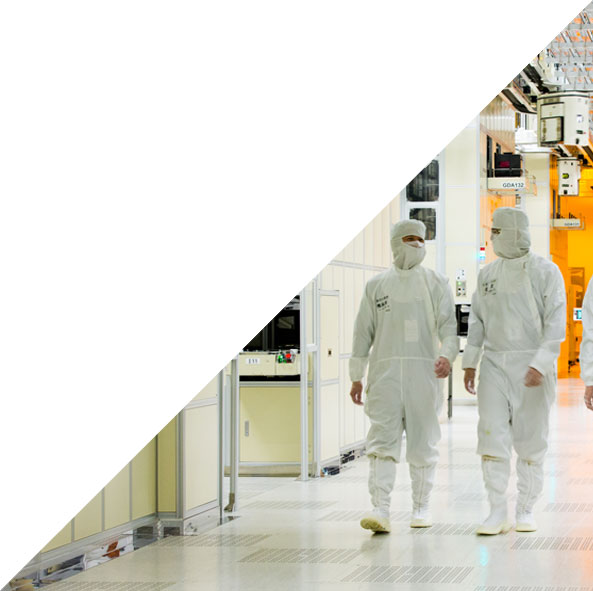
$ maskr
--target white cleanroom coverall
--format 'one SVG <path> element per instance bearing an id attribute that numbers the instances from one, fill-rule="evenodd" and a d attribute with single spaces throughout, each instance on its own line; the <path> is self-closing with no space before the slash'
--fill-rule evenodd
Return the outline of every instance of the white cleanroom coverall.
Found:
<path id="1" fill-rule="evenodd" d="M 522 211 L 512 208 L 498 208 L 493 215 L 493 228 L 501 232 L 492 238 L 495 251 L 500 258 L 484 267 L 479 273 L 476 291 L 472 298 L 467 343 L 463 358 L 463 368 L 476 368 L 483 350 L 478 391 L 478 452 L 482 457 L 483 476 L 491 507 L 491 513 L 506 516 L 506 492 L 510 470 L 510 461 L 513 445 L 518 455 L 517 464 L 518 487 L 517 516 L 530 516 L 543 487 L 543 462 L 547 447 L 550 408 L 555 396 L 556 376 L 555 363 L 565 336 L 566 302 L 563 278 L 557 266 L 546 259 L 530 252 L 529 221 Z M 526 387 L 525 378 L 530 366 L 542 374 L 543 380 L 540 386 Z"/>
<path id="2" fill-rule="evenodd" d="M 583 335 L 581 345 L 580 355 L 581 375 L 582 380 L 585 382 L 585 386 L 593 386 L 593 277 L 589 283 L 583 302 L 582 313 Z"/>
<path id="3" fill-rule="evenodd" d="M 395 476 L 395 463 L 399 462 L 402 436 L 405 428 L 407 440 L 406 458 L 410 466 L 414 509 L 427 506 L 434 479 L 434 470 L 439 455 L 436 446 L 440 438 L 438 415 L 442 400 L 434 369 L 436 359 L 442 355 L 452 364 L 459 351 L 453 296 L 445 277 L 420 265 L 425 250 L 402 242 L 402 237 L 415 235 L 424 238 L 426 226 L 420 221 L 406 220 L 393 226 L 390 236 L 395 263 L 390 269 L 374 277 L 367 283 L 355 323 L 352 353 L 349 366 L 351 381 L 361 381 L 369 364 L 365 409 L 371 423 L 366 442 L 366 450 L 370 460 L 369 487 L 373 506 L 388 515 Z"/>

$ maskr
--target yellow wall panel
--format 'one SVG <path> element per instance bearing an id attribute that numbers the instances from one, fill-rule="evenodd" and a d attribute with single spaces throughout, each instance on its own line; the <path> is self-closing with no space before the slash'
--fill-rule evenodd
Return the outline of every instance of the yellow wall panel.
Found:
<path id="1" fill-rule="evenodd" d="M 177 459 L 176 455 L 177 443 L 177 418 L 175 418 L 157 435 L 158 457 L 158 512 L 176 512 L 177 506 Z"/>
<path id="2" fill-rule="evenodd" d="M 102 531 L 102 494 L 100 493 L 90 501 L 80 512 L 74 519 L 74 537 L 75 541 L 84 538 Z"/>
<path id="3" fill-rule="evenodd" d="M 40 551 L 43 553 L 68 544 L 72 542 L 72 529 L 71 522 L 70 522 Z"/>
<path id="4" fill-rule="evenodd" d="M 218 373 L 194 398 L 193 400 L 200 400 L 217 397 L 218 389 Z"/>
<path id="5" fill-rule="evenodd" d="M 130 466 L 128 465 L 114 477 L 104 489 L 105 501 L 104 509 L 105 511 L 105 529 L 110 529 L 130 521 Z"/>
<path id="6" fill-rule="evenodd" d="M 300 462 L 300 387 L 298 383 L 280 386 L 241 386 L 240 405 L 240 462 Z M 309 451 L 311 456 L 312 424 L 311 405 L 309 404 Z M 309 403 L 312 390 L 309 389 Z"/>
<path id="7" fill-rule="evenodd" d="M 132 461 L 132 519 L 136 519 L 156 512 L 156 439 L 153 439 Z"/>
<path id="8" fill-rule="evenodd" d="M 157 435 L 158 457 L 158 508 L 159 512 L 177 512 L 177 416 Z"/>
<path id="9" fill-rule="evenodd" d="M 218 441 L 218 412 L 217 405 L 210 405 L 184 411 L 184 453 L 185 473 L 184 510 L 188 511 L 194 508 L 216 500 L 218 492 L 218 459 L 217 455 Z"/>

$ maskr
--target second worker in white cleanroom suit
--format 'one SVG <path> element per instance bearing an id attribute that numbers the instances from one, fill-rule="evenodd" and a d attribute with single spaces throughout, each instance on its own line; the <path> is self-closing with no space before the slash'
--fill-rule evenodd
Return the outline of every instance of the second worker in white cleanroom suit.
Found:
<path id="1" fill-rule="evenodd" d="M 365 410 L 371 424 L 366 443 L 366 451 L 369 458 L 369 489 L 374 510 L 361 519 L 361 527 L 375 531 L 389 531 L 390 495 L 394 485 L 396 465 L 400 458 L 402 435 L 406 431 L 406 457 L 409 464 L 413 500 L 412 527 L 427 527 L 432 524 L 429 512 L 429 501 L 439 454 L 436 446 L 440 438 L 438 414 L 442 404 L 442 393 L 438 387 L 437 378 L 447 377 L 459 350 L 455 312 L 452 293 L 445 277 L 420 265 L 425 255 L 424 241 L 426 228 L 421 221 L 405 220 L 393 225 L 391 232 L 391 244 L 395 263 L 390 269 L 374 277 L 367 283 L 355 323 L 352 353 L 349 366 L 352 383 L 351 396 L 355 404 L 362 404 L 362 381 L 368 361 L 369 366 Z"/>
<path id="2" fill-rule="evenodd" d="M 518 490 L 515 530 L 520 531 L 534 531 L 536 527 L 533 508 L 543 489 L 544 472 L 543 463 L 548 444 L 549 415 L 556 388 L 556 362 L 565 333 L 566 319 L 566 299 L 563 279 L 558 267 L 547 259 L 530 252 L 529 220 L 524 212 L 516 208 L 500 207 L 493 214 L 491 241 L 498 259 L 484 267 L 479 273 L 476 291 L 472 298 L 467 343 L 463 357 L 466 390 L 475 395 L 475 371 L 483 349 L 478 390 L 478 452 L 482 457 L 483 478 L 490 505 L 490 514 L 476 533 L 493 535 L 507 532 L 512 527 L 508 520 L 506 491 L 509 479 L 512 448 L 516 449 Z"/>

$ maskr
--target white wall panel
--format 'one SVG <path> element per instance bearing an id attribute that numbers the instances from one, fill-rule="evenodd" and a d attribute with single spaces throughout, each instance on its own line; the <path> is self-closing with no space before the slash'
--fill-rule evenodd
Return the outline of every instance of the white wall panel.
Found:
<path id="1" fill-rule="evenodd" d="M 351 400 L 349 394 L 348 395 L 350 389 L 348 386 L 348 392 L 346 396 L 344 396 L 344 406 L 341 443 L 342 448 L 348 446 L 356 441 L 354 422 L 354 414 L 355 406 Z M 343 360 L 345 375 L 348 375 L 347 369 L 347 360 Z"/>
<path id="2" fill-rule="evenodd" d="M 353 242 L 354 247 L 354 251 L 353 262 L 359 264 L 364 264 L 364 246 L 365 246 L 364 242 L 365 238 L 363 229 L 356 237 Z"/>
<path id="3" fill-rule="evenodd" d="M 375 236 L 373 230 L 374 226 L 372 222 L 364 228 L 364 265 L 373 265 L 374 257 L 374 248 Z"/>
<path id="4" fill-rule="evenodd" d="M 364 270 L 360 269 L 354 269 L 354 297 L 353 301 L 354 309 L 354 318 L 356 318 L 360 305 L 364 291 L 365 283 L 365 274 Z M 352 339 L 352 335 L 350 335 L 350 339 Z"/>
<path id="5" fill-rule="evenodd" d="M 477 151 L 477 132 L 475 127 L 463 129 L 460 133 L 446 148 L 444 161 L 445 169 L 445 182 L 447 186 L 457 187 L 470 185 L 475 186 L 476 182 L 477 160 L 478 156 Z"/>
<path id="6" fill-rule="evenodd" d="M 322 295 L 320 305 L 320 322 L 321 336 L 320 347 L 321 369 L 321 380 L 323 381 L 339 379 L 339 341 L 338 337 L 339 327 L 339 296 Z"/>
<path id="7" fill-rule="evenodd" d="M 350 241 L 346 246 L 342 252 L 342 260 L 346 262 L 352 263 L 354 260 L 354 241 Z"/>
<path id="8" fill-rule="evenodd" d="M 530 230 L 531 236 L 531 252 L 547 258 L 549 256 L 550 242 L 550 232 L 548 227 L 537 227 L 531 226 Z"/>
<path id="9" fill-rule="evenodd" d="M 328 264 L 322 271 L 320 275 L 321 277 L 321 286 L 320 284 L 321 289 L 330 290 L 334 289 L 334 281 L 333 277 L 334 271 L 334 265 Z"/>
<path id="10" fill-rule="evenodd" d="M 371 264 L 374 266 L 382 266 L 382 261 L 383 256 L 382 254 L 384 237 L 383 239 L 383 227 L 382 222 L 381 215 L 379 215 L 374 218 L 372 223 L 373 239 L 373 256 Z"/>
<path id="11" fill-rule="evenodd" d="M 339 443 L 340 447 L 344 447 L 346 445 L 345 434 L 345 405 L 350 399 L 349 393 L 351 384 L 349 379 L 348 368 L 348 360 L 341 359 L 339 363 L 339 390 L 340 394 L 338 398 L 339 437 Z"/>
<path id="12" fill-rule="evenodd" d="M 218 413 L 217 404 L 184 410 L 184 461 L 185 465 L 184 494 L 184 509 L 187 511 L 199 506 L 217 500 L 218 475 L 217 454 L 214 453 L 218 445 Z"/>
<path id="13" fill-rule="evenodd" d="M 354 409 L 354 433 L 355 443 L 365 439 L 366 436 L 365 423 L 364 419 L 365 415 L 364 411 L 364 407 L 353 405 Z"/>
<path id="14" fill-rule="evenodd" d="M 206 386 L 203 390 L 198 393 L 194 398 L 194 400 L 200 400 L 217 397 L 218 385 L 218 373 Z"/>
<path id="15" fill-rule="evenodd" d="M 446 238 L 448 243 L 475 241 L 479 194 L 475 175 L 473 186 L 455 187 L 446 186 L 446 193 L 444 213 L 445 217 Z"/>
<path id="16" fill-rule="evenodd" d="M 381 220 L 381 228 L 382 232 L 381 237 L 381 251 L 380 266 L 385 267 L 389 266 L 390 262 L 390 243 L 389 239 L 390 221 L 390 207 L 388 206 L 382 210 L 380 218 Z"/>
<path id="17" fill-rule="evenodd" d="M 342 305 L 343 327 L 341 353 L 351 353 L 352 339 L 355 313 L 354 306 L 354 270 L 351 268 L 344 268 L 344 295 L 342 299 Z"/>
<path id="18" fill-rule="evenodd" d="M 391 201 L 390 206 L 390 225 L 397 223 L 401 218 L 401 194 L 399 194 Z"/>
<path id="19" fill-rule="evenodd" d="M 320 450 L 322 462 L 340 456 L 340 435 L 339 412 L 338 413 L 340 390 L 338 384 L 322 386 L 320 396 L 321 396 L 320 405 L 321 448 Z"/>
<path id="20" fill-rule="evenodd" d="M 466 297 L 455 298 L 456 303 L 469 303 L 472 295 L 476 288 L 477 280 L 477 273 L 478 269 L 476 263 L 478 252 L 475 244 L 459 245 L 455 244 L 447 246 L 447 270 L 446 274 L 449 280 L 449 286 L 454 292 L 455 288 L 456 273 L 458 269 L 465 269 L 467 285 L 467 293 Z"/>

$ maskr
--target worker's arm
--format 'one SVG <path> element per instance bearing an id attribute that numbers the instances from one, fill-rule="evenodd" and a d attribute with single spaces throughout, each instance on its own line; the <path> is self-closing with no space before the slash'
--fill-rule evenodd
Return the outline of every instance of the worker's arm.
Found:
<path id="1" fill-rule="evenodd" d="M 464 370 L 464 384 L 467 391 L 472 395 L 476 395 L 476 386 L 475 382 L 476 370 L 480 360 L 485 336 L 485 328 L 481 308 L 481 303 L 480 286 L 482 285 L 481 272 L 478 277 L 478 286 L 472 297 L 471 307 L 468 324 L 468 334 L 462 361 L 462 367 Z"/>
<path id="2" fill-rule="evenodd" d="M 587 407 L 593 411 L 593 277 L 588 286 L 583 302 L 582 315 L 583 335 L 580 352 L 581 377 L 585 384 L 585 402 Z"/>
<path id="3" fill-rule="evenodd" d="M 586 386 L 593 387 L 593 277 L 589 283 L 583 302 L 582 317 L 583 335 L 580 350 L 581 377 Z"/>
<path id="4" fill-rule="evenodd" d="M 472 297 L 471 307 L 469 316 L 467 341 L 462 360 L 462 369 L 476 369 L 480 361 L 485 335 L 485 328 L 481 309 L 482 299 L 480 294 L 481 273 L 478 278 L 478 286 Z"/>
<path id="5" fill-rule="evenodd" d="M 376 322 L 376 316 L 373 296 L 370 289 L 367 283 L 355 322 L 351 357 L 349 361 L 349 372 L 352 383 L 352 388 L 350 394 L 355 404 L 362 404 L 362 380 L 365 374 L 368 362 L 369 354 L 374 339 Z"/>
<path id="6" fill-rule="evenodd" d="M 560 347 L 565 338 L 566 326 L 566 299 L 564 282 L 560 271 L 556 265 L 539 280 L 540 286 L 543 292 L 542 340 L 538 350 L 528 366 L 543 376 L 552 370 L 560 351 Z"/>
<path id="7" fill-rule="evenodd" d="M 453 295 L 447 281 L 441 285 L 440 297 L 436 307 L 437 319 L 436 317 L 438 335 L 441 345 L 438 359 L 435 364 L 435 372 L 437 377 L 444 378 L 448 376 L 451 370 L 452 365 L 459 352 L 459 339 L 457 335 L 457 325 Z"/>

